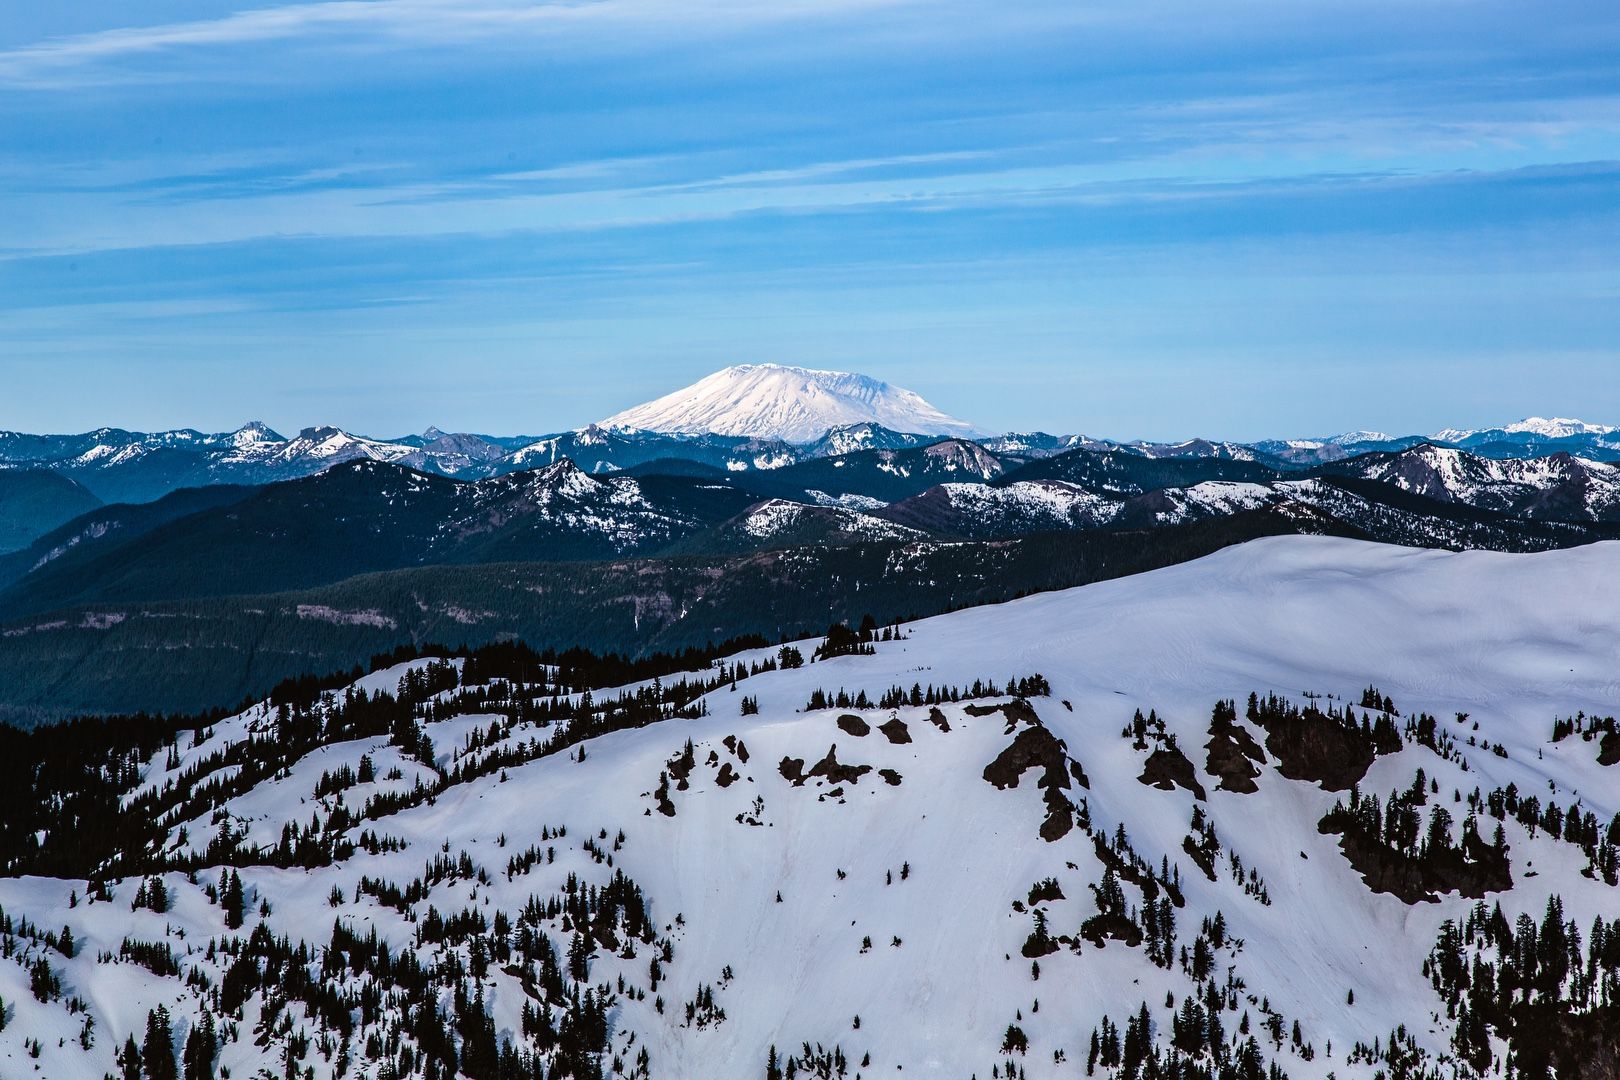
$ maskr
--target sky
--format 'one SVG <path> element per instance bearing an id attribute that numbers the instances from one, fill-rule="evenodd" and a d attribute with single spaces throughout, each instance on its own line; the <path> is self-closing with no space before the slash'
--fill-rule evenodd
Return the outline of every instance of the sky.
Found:
<path id="1" fill-rule="evenodd" d="M 1339 0 L 946 0 L 341 0 L 258 6 L 188 0 L 0 2 L 0 429 L 231 428 L 258 418 L 285 432 L 324 422 L 383 437 L 429 427 L 517 435 L 575 428 L 734 363 L 775 362 L 863 372 L 909 388 L 987 429 L 1074 432 L 1121 438 L 1251 438 L 1371 429 L 1405 434 L 1554 414 L 1620 423 L 1620 8 L 1608 3 Z"/>

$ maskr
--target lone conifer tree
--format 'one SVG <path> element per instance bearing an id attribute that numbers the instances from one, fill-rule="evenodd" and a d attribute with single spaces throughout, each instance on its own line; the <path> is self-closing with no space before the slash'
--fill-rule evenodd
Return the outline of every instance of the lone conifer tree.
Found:
<path id="1" fill-rule="evenodd" d="M 177 1064 L 174 1051 L 171 1018 L 165 1006 L 160 1005 L 149 1013 L 145 1037 L 140 1054 L 145 1080 L 179 1080 Z"/>
<path id="2" fill-rule="evenodd" d="M 238 873 L 233 869 L 225 889 L 222 902 L 224 909 L 226 926 L 230 929 L 238 929 L 243 925 L 245 905 L 244 890 Z"/>

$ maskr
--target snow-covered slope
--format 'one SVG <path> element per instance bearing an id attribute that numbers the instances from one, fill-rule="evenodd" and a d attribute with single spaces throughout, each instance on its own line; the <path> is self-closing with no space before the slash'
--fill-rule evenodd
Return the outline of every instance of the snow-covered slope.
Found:
<path id="1" fill-rule="evenodd" d="M 1456 449 L 1425 443 L 1397 454 L 1367 454 L 1335 466 L 1335 470 L 1388 484 L 1436 499 L 1535 518 L 1576 521 L 1610 521 L 1620 519 L 1620 465 L 1589 460 L 1562 453 L 1523 459 L 1490 459 Z"/>
<path id="2" fill-rule="evenodd" d="M 720 527 L 718 535 L 705 538 L 705 550 L 722 550 L 733 546 L 744 549 L 759 547 L 795 547 L 807 544 L 834 544 L 843 545 L 867 542 L 923 540 L 924 534 L 894 522 L 849 508 L 835 505 L 820 506 L 769 498 Z M 724 542 L 733 537 L 736 542 L 731 544 Z"/>
<path id="3" fill-rule="evenodd" d="M 1243 1076 L 1269 1058 L 1292 1077 L 1354 1077 L 1451 1072 L 1457 1018 L 1424 970 L 1446 922 L 1467 920 L 1476 903 L 1439 877 L 1433 900 L 1374 890 L 1323 823 L 1359 778 L 1358 794 L 1420 793 L 1432 864 L 1441 834 L 1454 852 L 1476 822 L 1487 863 L 1502 788 L 1607 825 L 1620 807 L 1607 738 L 1551 738 L 1554 717 L 1609 715 L 1620 700 L 1620 545 L 1534 555 L 1444 554 L 1313 537 L 1260 541 L 1168 570 L 921 621 L 863 654 L 763 672 L 772 648 L 707 671 L 713 689 L 674 718 L 573 743 L 545 671 L 529 669 L 520 711 L 507 684 L 474 676 L 401 686 L 406 666 L 379 671 L 310 712 L 259 707 L 180 738 L 134 766 L 127 813 L 163 812 L 165 911 L 152 911 L 147 880 L 0 879 L 8 947 L 0 960 L 0 1070 L 72 1080 L 117 1072 L 113 1056 L 162 1004 L 182 1044 L 210 1016 L 232 1075 L 390 1076 L 448 1040 L 465 1076 L 497 1076 L 480 1047 L 504 1041 L 547 1058 L 545 1076 L 763 1077 L 772 1046 L 799 1076 L 1082 1077 L 1093 1030 L 1103 1034 L 1098 1075 L 1110 1077 L 1107 1028 L 1145 1012 L 1161 1069 L 1173 1043 L 1213 1068 L 1204 1003 L 1216 1004 L 1215 1052 Z M 1554 895 L 1578 935 L 1620 910 L 1620 892 L 1605 881 L 1611 841 L 1593 842 L 1594 876 L 1581 845 L 1507 813 L 1500 823 L 1512 880 L 1460 887 L 1538 925 Z M 1251 691 L 1385 723 L 1385 698 L 1399 710 L 1385 745 L 1363 763 L 1312 752 L 1336 724 L 1309 712 L 1296 732 L 1243 708 Z M 327 740 L 282 762 L 302 726 L 355 722 L 355 695 L 399 688 L 418 700 L 432 748 L 385 734 Z M 816 692 L 867 697 L 1036 675 L 1029 698 L 807 709 Z M 1601 1038 L 1609 1015 L 1593 1004 L 1554 1008 L 1566 1047 Z M 243 925 L 228 927 L 230 882 L 209 850 L 240 849 Z M 556 1055 L 589 1035 L 609 1048 L 591 1063 Z M 820 1050 L 845 1062 L 842 1074 L 797 1061 Z M 1580 995 L 1580 965 L 1553 982 L 1556 995 Z M 276 859 L 268 852 L 303 835 L 311 855 Z M 1239 703 L 1227 722 L 1211 712 L 1225 698 Z M 1182 1030 L 1192 1002 L 1201 1027 Z"/>
<path id="4" fill-rule="evenodd" d="M 969 437 L 982 433 L 966 422 L 945 414 L 914 393 L 864 375 L 770 364 L 729 366 L 682 389 L 602 420 L 602 426 L 684 433 L 712 432 L 720 434 L 776 438 L 800 444 L 818 439 L 831 428 L 870 422 L 898 432 Z"/>

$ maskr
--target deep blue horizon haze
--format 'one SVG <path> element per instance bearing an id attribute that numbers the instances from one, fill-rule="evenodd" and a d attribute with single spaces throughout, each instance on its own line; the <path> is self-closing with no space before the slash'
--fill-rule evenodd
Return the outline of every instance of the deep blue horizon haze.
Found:
<path id="1" fill-rule="evenodd" d="M 985 427 L 1147 438 L 1285 436 L 1370 428 L 1405 434 L 1555 414 L 1620 424 L 1620 9 L 1572 2 L 990 2 L 659 0 L 356 0 L 243 6 L 199 1 L 0 3 L 0 428 L 58 432 L 99 426 L 231 428 L 257 417 L 284 431 L 323 422 L 385 437 L 425 428 L 530 434 L 576 427 L 735 363 L 775 362 L 864 372 L 906 387 Z"/>

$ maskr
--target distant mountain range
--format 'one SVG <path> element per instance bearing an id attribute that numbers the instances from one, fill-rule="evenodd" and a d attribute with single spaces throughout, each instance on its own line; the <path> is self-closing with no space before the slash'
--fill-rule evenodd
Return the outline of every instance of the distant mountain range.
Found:
<path id="1" fill-rule="evenodd" d="M 429 430 L 421 435 L 387 439 L 361 437 L 333 427 L 308 427 L 289 439 L 256 422 L 232 432 L 207 434 L 192 430 L 146 433 L 107 428 L 75 435 L 34 435 L 0 431 L 0 551 L 17 550 L 97 504 L 151 502 L 180 489 L 220 484 L 257 486 L 305 477 L 352 460 L 378 461 L 451 478 L 482 479 L 542 468 L 568 460 L 590 475 L 621 471 L 698 475 L 756 474 L 754 490 L 778 494 L 819 490 L 835 500 L 852 492 L 886 501 L 922 492 L 917 479 L 989 481 L 1009 469 L 1080 449 L 1164 461 L 1215 460 L 1249 463 L 1280 473 L 1307 471 L 1376 452 L 1391 458 L 1425 445 L 1467 451 L 1472 460 L 1560 460 L 1543 475 L 1520 467 L 1508 483 L 1522 487 L 1578 485 L 1608 475 L 1591 464 L 1620 460 L 1620 431 L 1579 421 L 1533 419 L 1499 428 L 1394 438 L 1366 432 L 1331 438 L 1240 443 L 1194 440 L 1178 443 L 1124 442 L 1032 432 L 963 439 L 898 430 L 870 421 L 825 429 L 808 441 L 707 433 L 671 433 L 595 425 L 554 435 L 505 437 Z M 890 462 L 892 481 L 872 491 L 868 481 L 851 484 L 836 459 L 859 452 L 901 453 L 941 444 L 918 467 Z M 1517 502 L 1533 505 L 1538 499 L 1526 492 Z M 1540 516 L 1559 513 L 1556 498 Z M 1413 472 L 1402 482 L 1419 484 Z M 1431 479 L 1421 489 L 1438 491 Z M 1574 506 L 1578 519 L 1591 516 Z"/>
<path id="2" fill-rule="evenodd" d="M 1143 547 L 1162 565 L 1238 539 L 1281 532 L 1331 533 L 1420 547 L 1544 550 L 1620 538 L 1620 431 L 1579 421 L 1533 419 L 1493 429 L 1396 438 L 1365 432 L 1305 441 L 1133 443 L 1033 432 L 971 437 L 902 431 L 868 419 L 793 442 L 780 436 L 653 431 L 602 424 L 542 437 L 500 437 L 429 430 L 415 437 L 373 440 L 325 426 L 287 438 L 258 423 L 224 434 L 106 430 L 59 436 L 0 433 L 0 632 L 21 667 L 1 670 L 0 713 L 19 700 L 48 712 L 115 699 L 140 680 L 196 677 L 202 665 L 219 667 L 222 686 L 260 687 L 250 673 L 291 675 L 308 659 L 306 611 L 337 611 L 368 626 L 364 641 L 487 640 L 508 632 L 568 644 L 570 635 L 610 648 L 696 643 L 746 633 L 800 632 L 887 595 L 893 616 L 1011 595 L 1007 559 L 1020 566 L 1017 589 L 1049 588 L 1129 570 L 1119 551 Z M 221 629 L 289 610 L 273 639 L 222 645 Z M 801 416 L 764 391 L 783 385 L 775 374 L 745 403 L 749 416 Z M 206 634 L 188 615 L 221 603 L 233 614 Z M 633 618 L 593 638 L 587 628 L 624 604 Z M 805 408 L 822 409 L 841 382 L 817 382 Z M 748 585 L 805 592 L 799 599 L 752 594 Z M 163 696 L 138 699 L 155 708 L 181 703 Z"/>
<path id="3" fill-rule="evenodd" d="M 178 491 L 154 502 L 93 508 L 0 558 L 0 616 L 31 614 L 80 603 L 276 591 L 327 584 L 355 574 L 423 565 L 598 559 L 776 549 L 804 544 L 906 539 L 984 540 L 1055 531 L 1158 527 L 1264 508 L 1315 512 L 1363 534 L 1420 545 L 1507 548 L 1560 546 L 1620 530 L 1620 466 L 1558 454 L 1546 458 L 1497 460 L 1423 443 L 1404 451 L 1371 453 L 1302 470 L 1222 457 L 1149 457 L 1129 448 L 1079 449 L 1033 459 L 993 452 L 977 442 L 948 439 L 917 447 L 859 450 L 768 469 L 729 472 L 698 461 L 661 458 L 625 470 L 588 474 L 565 456 L 538 468 L 467 481 L 423 472 L 401 463 L 357 458 L 308 476 L 266 485 L 214 485 Z"/>

